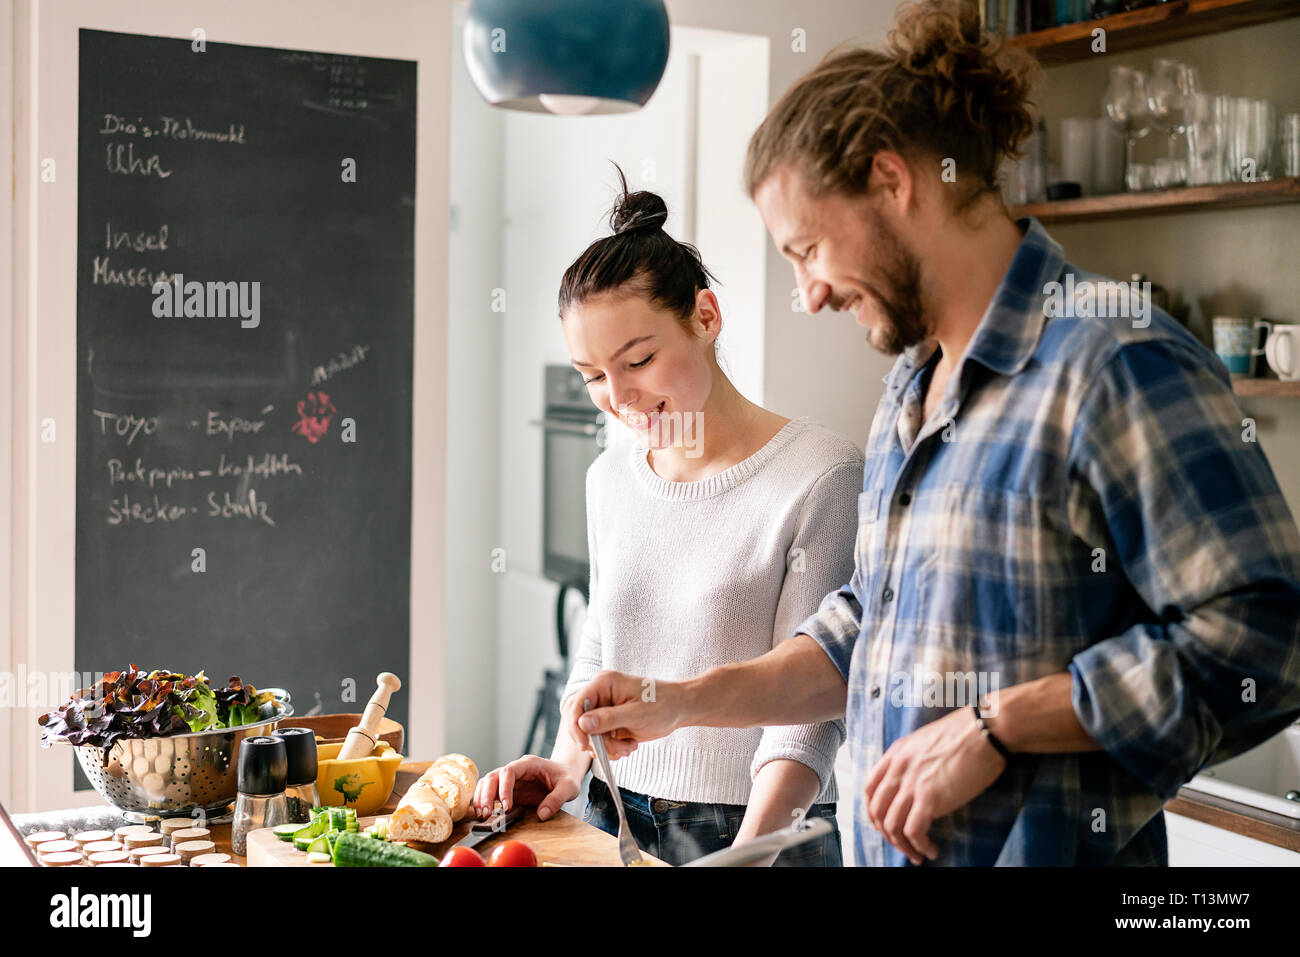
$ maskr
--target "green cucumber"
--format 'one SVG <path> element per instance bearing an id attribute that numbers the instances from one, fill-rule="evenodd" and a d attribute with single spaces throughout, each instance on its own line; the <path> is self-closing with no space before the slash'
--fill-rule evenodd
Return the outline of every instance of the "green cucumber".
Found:
<path id="1" fill-rule="evenodd" d="M 432 855 L 403 846 L 370 840 L 357 833 L 346 832 L 339 835 L 334 844 L 333 862 L 336 867 L 383 867 L 396 866 L 433 867 L 438 866 L 438 859 Z"/>
<path id="2" fill-rule="evenodd" d="M 302 825 L 296 824 L 283 824 L 275 826 L 271 829 L 279 840 L 287 842 L 291 841 L 296 834 L 302 827 Z"/>
<path id="3" fill-rule="evenodd" d="M 319 853 L 331 855 L 332 849 L 326 836 L 315 838 L 306 848 L 301 848 L 310 854 L 315 853 Z"/>
<path id="4" fill-rule="evenodd" d="M 330 829 L 341 831 L 345 829 L 347 817 L 345 808 L 337 807 L 330 809 Z"/>

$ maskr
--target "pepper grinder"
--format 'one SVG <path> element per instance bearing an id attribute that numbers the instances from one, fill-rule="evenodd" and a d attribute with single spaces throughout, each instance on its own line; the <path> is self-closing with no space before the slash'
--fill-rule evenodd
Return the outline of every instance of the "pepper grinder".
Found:
<path id="1" fill-rule="evenodd" d="M 273 736 L 281 738 L 285 744 L 287 755 L 286 797 L 288 821 L 292 823 L 310 823 L 310 809 L 320 803 L 316 785 L 318 769 L 318 752 L 315 734 L 311 729 L 304 727 L 289 727 L 274 731 Z"/>
<path id="2" fill-rule="evenodd" d="M 248 832 L 289 822 L 285 792 L 287 776 L 287 749 L 283 738 L 271 736 L 255 736 L 243 740 L 238 746 L 237 783 L 238 791 L 231 830 L 232 851 L 239 856 L 246 856 Z"/>

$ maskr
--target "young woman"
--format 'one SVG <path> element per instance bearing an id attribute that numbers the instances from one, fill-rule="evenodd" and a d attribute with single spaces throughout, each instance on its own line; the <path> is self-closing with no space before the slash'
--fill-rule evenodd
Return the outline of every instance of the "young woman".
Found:
<path id="1" fill-rule="evenodd" d="M 579 795 L 591 758 L 569 712 L 569 697 L 604 668 L 676 680 L 758 656 L 794 634 L 799 624 L 852 575 L 857 499 L 863 472 L 862 454 L 851 443 L 805 418 L 790 420 L 746 400 L 721 370 L 714 349 L 723 318 L 697 250 L 665 234 L 666 205 L 649 191 L 629 194 L 620 169 L 623 191 L 609 219 L 614 233 L 593 243 L 565 272 L 559 295 L 560 319 L 573 364 L 584 376 L 594 404 L 633 430 L 639 441 L 608 447 L 588 470 L 586 493 L 591 578 L 589 612 L 565 695 L 565 721 L 550 759 L 528 755 L 483 776 L 474 795 L 479 816 L 486 816 L 494 802 L 536 804 L 542 820 Z M 633 832 L 642 849 L 674 865 L 791 824 L 798 813 L 834 819 L 837 792 L 832 767 L 845 732 L 839 722 L 749 729 L 688 728 L 647 744 L 612 765 Z M 838 828 L 824 839 L 786 850 L 775 864 L 839 866 L 842 852 Z M 590 784 L 585 820 L 613 834 L 619 825 L 607 785 L 597 774 Z"/>

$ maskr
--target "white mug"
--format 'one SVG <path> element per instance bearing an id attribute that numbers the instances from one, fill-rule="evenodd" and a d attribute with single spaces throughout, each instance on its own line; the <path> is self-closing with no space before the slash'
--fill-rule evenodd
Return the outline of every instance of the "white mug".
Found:
<path id="1" fill-rule="evenodd" d="M 1282 381 L 1300 381 L 1300 366 L 1296 338 L 1300 331 L 1300 325 L 1275 324 L 1265 344 L 1265 357 L 1269 365 Z"/>

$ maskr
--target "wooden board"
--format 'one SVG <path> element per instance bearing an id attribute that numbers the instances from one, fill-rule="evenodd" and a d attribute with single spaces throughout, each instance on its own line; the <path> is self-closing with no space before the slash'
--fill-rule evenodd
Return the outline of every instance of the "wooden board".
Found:
<path id="1" fill-rule="evenodd" d="M 621 866 L 616 838 L 563 811 L 543 823 L 537 819 L 535 809 L 529 808 L 522 819 L 502 836 L 489 838 L 475 847 L 486 858 L 494 845 L 504 839 L 523 840 L 531 846 L 542 863 L 563 866 Z M 247 865 L 275 867 L 333 867 L 328 863 L 308 864 L 306 852 L 297 851 L 290 842 L 280 841 L 269 828 L 249 833 L 247 849 Z M 431 845 L 411 842 L 410 846 L 440 857 L 468 833 L 471 822 L 466 820 L 456 824 L 451 838 L 441 844 Z M 376 817 L 360 818 L 362 829 L 374 821 Z M 669 866 L 647 855 L 648 859 L 662 866 Z"/>

